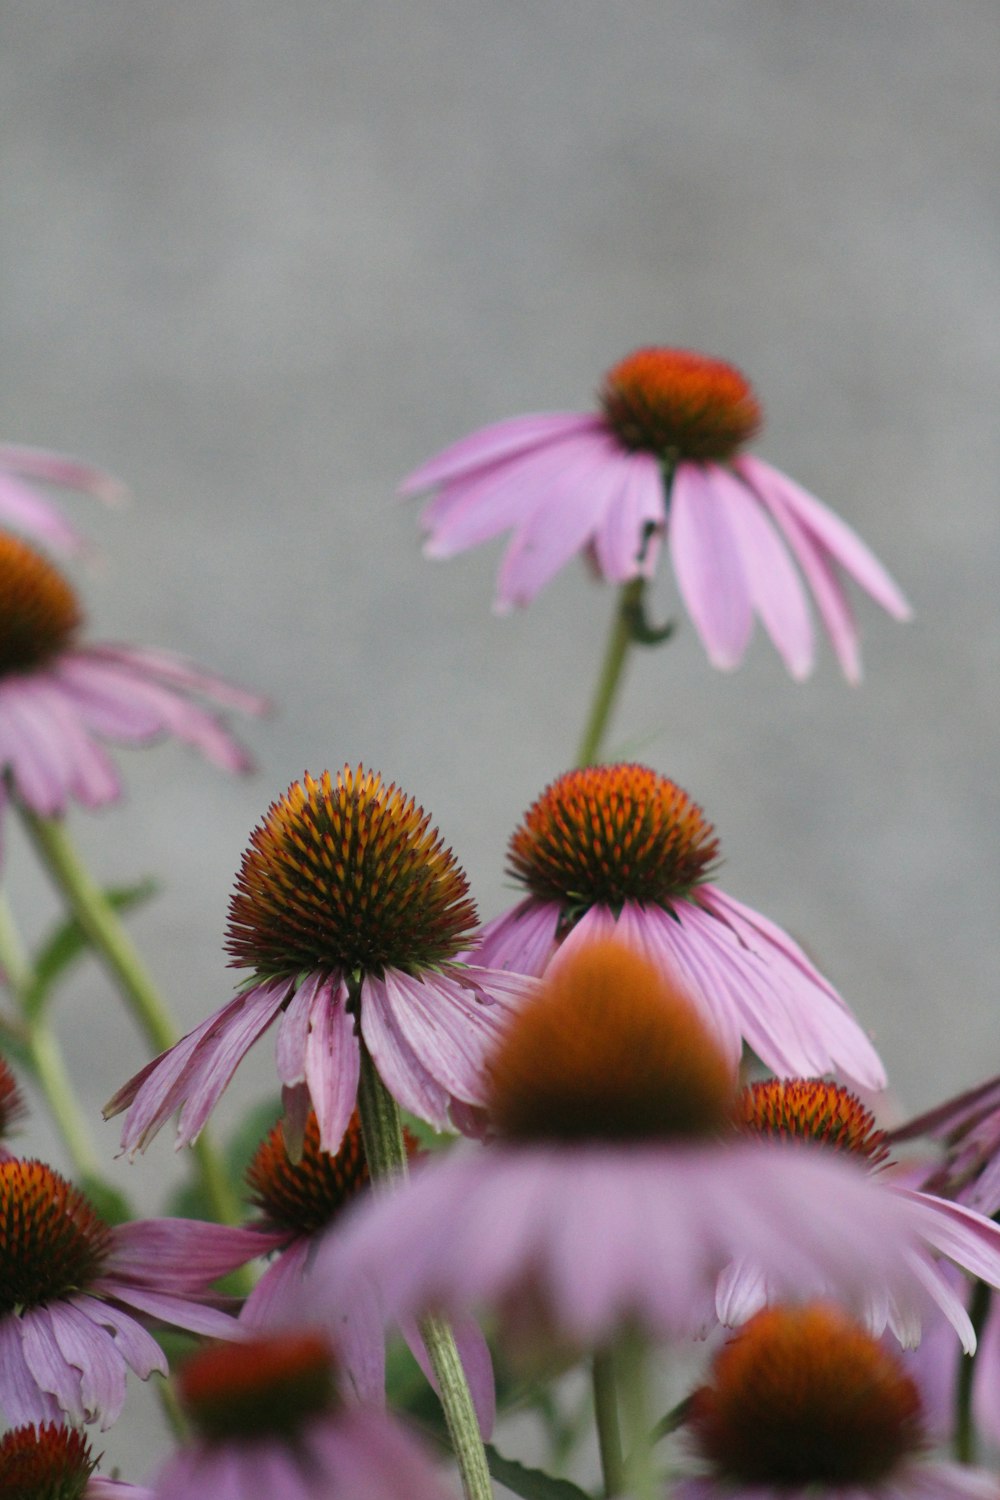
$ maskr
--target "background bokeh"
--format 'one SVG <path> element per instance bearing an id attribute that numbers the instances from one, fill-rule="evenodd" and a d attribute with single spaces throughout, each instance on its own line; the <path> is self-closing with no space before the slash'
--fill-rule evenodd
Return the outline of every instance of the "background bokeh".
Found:
<path id="1" fill-rule="evenodd" d="M 900 628 L 863 601 L 866 683 L 849 690 L 826 651 L 811 682 L 794 686 L 760 633 L 739 673 L 714 673 L 686 623 L 671 646 L 634 660 L 613 740 L 673 776 L 701 801 L 723 839 L 725 888 L 798 934 L 873 1032 L 904 1105 L 916 1108 L 998 1069 L 998 562 L 997 483 L 999 7 L 991 0 L 790 5 L 787 0 L 506 1 L 496 4 L 225 0 L 39 0 L 2 6 L 2 435 L 100 462 L 130 485 L 133 504 L 113 514 L 67 499 L 102 551 L 98 565 L 76 570 L 95 636 L 169 645 L 273 697 L 275 717 L 245 729 L 260 764 L 255 779 L 230 782 L 175 746 L 127 755 L 128 805 L 71 823 L 96 872 L 110 884 L 156 871 L 165 890 L 131 925 L 187 1027 L 230 995 L 222 943 L 229 889 L 249 831 L 271 799 L 303 772 L 365 760 L 418 796 L 466 866 L 485 917 L 510 899 L 501 869 L 507 836 L 524 808 L 567 763 L 580 730 L 614 599 L 574 565 L 527 611 L 500 621 L 489 609 L 499 547 L 434 565 L 421 559 L 416 505 L 393 500 L 400 475 L 472 427 L 526 410 L 588 407 L 603 368 L 640 342 L 688 345 L 734 360 L 754 379 L 769 419 L 758 448 L 859 528 L 913 599 L 915 623 Z M 62 1002 L 61 1033 L 93 1110 L 145 1057 L 96 967 L 82 966 Z M 53 906 L 16 835 L 7 853 L 11 897 L 25 928 L 42 932 Z M 150 1209 L 174 1161 L 165 1138 L 139 1164 L 114 1168 Z M 162 1438 L 137 1439 L 111 1432 L 106 1451 L 143 1465 Z M 271 1087 L 271 1041 L 264 1041 L 236 1103 Z M 665 573 L 655 601 L 664 614 L 678 605 Z M 31 1140 L 55 1149 L 37 1120 Z"/>

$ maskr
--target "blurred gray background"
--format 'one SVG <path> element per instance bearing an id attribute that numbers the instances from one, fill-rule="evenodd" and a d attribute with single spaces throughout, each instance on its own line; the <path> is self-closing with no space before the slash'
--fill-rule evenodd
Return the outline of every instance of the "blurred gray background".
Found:
<path id="1" fill-rule="evenodd" d="M 826 649 L 812 681 L 794 686 L 760 633 L 737 674 L 714 673 L 687 623 L 672 645 L 634 660 L 612 740 L 686 785 L 718 827 L 726 860 L 720 883 L 797 934 L 873 1032 L 905 1107 L 921 1107 L 998 1069 L 997 484 L 999 5 L 915 0 L 796 5 L 784 0 L 446 2 L 38 0 L 2 6 L 2 437 L 83 455 L 124 479 L 134 502 L 113 515 L 73 497 L 65 506 L 101 547 L 102 563 L 73 573 L 86 598 L 92 637 L 169 645 L 273 697 L 275 717 L 239 727 L 259 760 L 256 778 L 230 781 L 174 745 L 123 754 L 128 804 L 70 824 L 99 877 L 111 884 L 156 871 L 165 891 L 130 924 L 187 1029 L 232 993 L 222 945 L 230 886 L 251 826 L 295 777 L 363 759 L 422 801 L 469 872 L 484 918 L 512 900 L 501 871 L 506 839 L 525 807 L 568 762 L 582 725 L 614 598 L 571 565 L 530 610 L 500 621 L 489 609 L 499 546 L 441 564 L 421 559 L 416 505 L 393 500 L 400 475 L 473 427 L 524 411 L 588 407 L 603 369 L 640 342 L 685 344 L 735 361 L 754 379 L 769 421 L 757 448 L 859 528 L 911 596 L 917 618 L 902 628 L 862 601 L 866 682 L 849 690 Z M 118 1136 L 96 1109 L 146 1056 L 97 968 L 83 965 L 62 999 L 60 1030 L 110 1158 Z M 26 931 L 44 931 L 54 905 L 16 836 L 7 860 L 11 898 Z M 175 1162 L 165 1133 L 142 1162 L 113 1169 L 150 1210 Z M 273 1084 L 270 1038 L 245 1070 L 223 1123 Z M 123 1425 L 104 1445 L 142 1470 L 161 1438 L 136 1441 Z M 661 614 L 678 607 L 667 570 L 655 593 Z M 43 1119 L 34 1119 L 31 1148 L 58 1152 Z"/>

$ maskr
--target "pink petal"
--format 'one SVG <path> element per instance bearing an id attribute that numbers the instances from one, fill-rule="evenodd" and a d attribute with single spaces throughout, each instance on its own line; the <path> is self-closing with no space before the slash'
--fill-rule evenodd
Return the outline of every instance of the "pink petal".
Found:
<path id="1" fill-rule="evenodd" d="M 106 472 L 62 454 L 20 445 L 2 444 L 0 448 L 0 469 L 12 470 L 22 476 L 67 489 L 89 494 L 109 504 L 119 503 L 129 493 L 122 483 Z"/>
<path id="2" fill-rule="evenodd" d="M 594 538 L 596 559 L 603 576 L 613 582 L 626 582 L 638 576 L 651 577 L 654 569 L 659 537 L 665 525 L 665 501 L 662 475 L 657 461 L 650 454 L 634 453 L 629 456 L 628 469 L 619 492 L 613 503 L 609 504 Z M 649 527 L 655 528 L 655 535 L 649 535 Z"/>
<path id="3" fill-rule="evenodd" d="M 0 519 L 5 527 L 38 539 L 54 547 L 77 553 L 83 549 L 83 537 L 64 519 L 56 508 L 11 474 L 0 470 Z"/>
<path id="4" fill-rule="evenodd" d="M 410 495 L 439 486 L 530 450 L 602 426 L 598 419 L 589 414 L 571 413 L 541 413 L 521 416 L 482 428 L 443 450 L 404 478 L 399 487 L 399 494 Z"/>
<path id="5" fill-rule="evenodd" d="M 801 582 L 788 554 L 754 494 L 723 469 L 714 476 L 714 482 L 730 486 L 733 499 L 729 515 L 741 555 L 751 601 L 792 677 L 802 681 L 813 668 L 814 645 L 812 621 Z"/>
<path id="6" fill-rule="evenodd" d="M 750 596 L 731 513 L 732 505 L 727 487 L 716 483 L 719 467 L 680 463 L 673 478 L 668 521 L 668 541 L 679 590 L 713 665 L 727 671 L 739 665 L 749 640 L 752 624 Z"/>
<path id="7" fill-rule="evenodd" d="M 531 896 L 507 912 L 489 922 L 480 930 L 469 956 L 474 962 L 492 970 L 503 969 L 526 975 L 541 975 L 555 950 L 555 935 L 562 911 L 558 902 L 542 902 Z"/>
<path id="8" fill-rule="evenodd" d="M 451 1100 L 447 1090 L 430 1072 L 413 1051 L 400 1029 L 394 1008 L 377 1002 L 366 1006 L 362 999 L 361 1022 L 362 1035 L 383 1083 L 399 1104 L 440 1129 L 447 1129 L 450 1123 L 449 1108 Z"/>
<path id="9" fill-rule="evenodd" d="M 360 1053 L 355 1032 L 355 1019 L 346 1009 L 348 990 L 343 980 L 335 975 L 316 988 L 310 1012 L 310 1028 L 307 1040 L 305 1062 L 306 1080 L 319 1123 L 321 1149 L 333 1153 L 339 1149 L 356 1104 L 360 1066 Z"/>
<path id="10" fill-rule="evenodd" d="M 40 1388 L 29 1368 L 22 1347 L 22 1319 L 14 1314 L 5 1314 L 0 1319 L 0 1403 L 7 1419 L 12 1426 L 27 1425 L 33 1422 L 60 1421 L 63 1411 L 54 1395 Z"/>

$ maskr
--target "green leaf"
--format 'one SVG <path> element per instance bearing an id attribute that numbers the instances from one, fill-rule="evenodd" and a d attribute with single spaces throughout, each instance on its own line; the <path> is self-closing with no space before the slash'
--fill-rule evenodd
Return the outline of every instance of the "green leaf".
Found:
<path id="1" fill-rule="evenodd" d="M 113 1227 L 133 1220 L 136 1215 L 126 1196 L 114 1186 L 102 1178 L 88 1173 L 81 1176 L 80 1185 L 92 1205 L 106 1224 Z"/>
<path id="2" fill-rule="evenodd" d="M 24 998 L 24 1010 L 28 1017 L 35 1018 L 41 1014 L 56 984 L 72 964 L 89 949 L 89 941 L 76 917 L 70 917 L 58 925 L 45 941 L 35 956 L 33 963 L 34 980 Z M 124 912 L 148 901 L 159 890 L 159 883 L 152 878 L 148 878 L 134 885 L 107 889 L 102 894 L 115 911 Z"/>
<path id="3" fill-rule="evenodd" d="M 569 1481 L 554 1478 L 540 1470 L 529 1468 L 517 1461 L 509 1459 L 500 1454 L 492 1444 L 486 1444 L 486 1453 L 489 1469 L 493 1478 L 524 1500 L 592 1500 L 590 1494 Z"/>

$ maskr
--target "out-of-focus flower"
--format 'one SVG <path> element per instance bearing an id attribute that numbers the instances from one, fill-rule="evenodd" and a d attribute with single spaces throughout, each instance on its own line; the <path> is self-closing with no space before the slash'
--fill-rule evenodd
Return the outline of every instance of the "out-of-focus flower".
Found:
<path id="1" fill-rule="evenodd" d="M 0 1494 L 10 1500 L 152 1500 L 152 1492 L 142 1487 L 96 1475 L 94 1471 L 100 1459 L 93 1456 L 89 1444 L 79 1429 L 52 1423 L 16 1427 L 6 1432 L 0 1440 Z"/>
<path id="2" fill-rule="evenodd" d="M 344 1210 L 369 1190 L 370 1180 L 359 1115 L 355 1109 L 337 1153 L 322 1150 L 316 1113 L 310 1110 L 298 1160 L 289 1159 L 281 1123 L 275 1126 L 256 1152 L 247 1174 L 252 1200 L 261 1217 L 248 1227 L 261 1237 L 261 1252 L 279 1252 L 246 1299 L 239 1319 L 249 1327 L 265 1331 L 311 1319 L 327 1328 L 336 1346 L 342 1389 L 368 1405 L 385 1402 L 385 1339 L 380 1313 L 374 1298 L 354 1295 L 349 1299 L 314 1294 L 309 1273 L 318 1238 L 341 1220 Z M 495 1387 L 489 1350 L 475 1322 L 464 1320 L 454 1332 L 484 1437 L 490 1435 L 495 1415 Z M 407 1324 L 402 1331 L 415 1357 L 436 1389 L 436 1380 L 419 1330 Z M 416 1139 L 404 1132 L 410 1159 L 418 1149 Z"/>
<path id="3" fill-rule="evenodd" d="M 708 1383 L 694 1394 L 689 1422 L 691 1445 L 707 1472 L 669 1489 L 670 1500 L 837 1500 L 994 1500 L 997 1477 L 968 1467 L 932 1461 L 919 1392 L 901 1364 L 871 1335 L 831 1306 L 816 1305 L 799 1308 L 775 1307 L 761 1313 L 716 1355 Z"/>
<path id="4" fill-rule="evenodd" d="M 165 1356 L 139 1317 L 216 1337 L 237 1338 L 242 1332 L 235 1319 L 209 1304 L 219 1300 L 210 1283 L 233 1268 L 232 1231 L 204 1222 L 179 1219 L 136 1221 L 108 1228 L 83 1195 L 41 1161 L 11 1159 L 0 1163 L 0 1406 L 12 1424 L 58 1421 L 64 1414 L 73 1422 L 98 1421 L 103 1429 L 115 1422 L 124 1401 L 127 1368 L 145 1379 L 154 1371 L 166 1372 Z"/>
<path id="5" fill-rule="evenodd" d="M 731 365 L 685 349 L 642 348 L 620 362 L 604 377 L 598 414 L 562 413 L 527 415 L 481 429 L 435 456 L 403 480 L 402 494 L 438 491 L 422 513 L 429 557 L 450 557 L 510 529 L 514 534 L 498 576 L 497 609 L 527 604 L 576 552 L 585 552 L 604 578 L 619 583 L 653 574 L 660 542 L 666 534 L 679 590 L 713 665 L 731 670 L 743 659 L 756 612 L 793 677 L 806 677 L 813 666 L 813 626 L 798 563 L 844 674 L 853 683 L 861 676 L 858 630 L 841 576 L 845 574 L 896 619 L 908 619 L 910 607 L 883 566 L 849 526 L 787 476 L 741 450 L 761 426 L 761 410 L 746 379 Z"/>
<path id="6" fill-rule="evenodd" d="M 88 494 L 108 503 L 116 503 L 127 493 L 122 485 L 110 475 L 72 458 L 43 450 L 0 443 L 0 524 L 49 545 L 73 552 L 81 550 L 84 545 L 82 537 L 53 505 L 32 486 L 31 481 Z"/>
<path id="7" fill-rule="evenodd" d="M 93 808 L 119 799 L 122 783 L 102 741 L 142 745 L 168 735 L 195 747 L 205 758 L 231 773 L 249 770 L 250 759 L 215 716 L 192 700 L 201 694 L 219 706 L 256 714 L 266 710 L 265 701 L 205 672 L 171 652 L 118 645 L 88 645 L 77 643 L 83 617 L 75 592 L 54 566 L 21 540 L 0 533 L 0 814 L 9 795 L 43 817 L 64 814 L 71 799 Z"/>
<path id="8" fill-rule="evenodd" d="M 231 903 L 228 946 L 236 964 L 256 971 L 238 995 L 127 1083 L 106 1106 L 108 1116 L 128 1107 L 122 1138 L 123 1150 L 136 1151 L 182 1106 L 177 1144 L 194 1140 L 246 1051 L 280 1014 L 276 1062 L 284 1091 L 287 1136 L 295 1154 L 311 1102 L 318 1117 L 322 1150 L 337 1151 L 355 1106 L 363 1041 L 386 1087 L 405 1108 L 439 1128 L 475 1129 L 484 1097 L 481 1059 L 496 1037 L 509 1000 L 522 994 L 529 981 L 455 962 L 474 935 L 477 918 L 464 873 L 420 806 L 378 774 L 345 766 L 334 781 L 327 771 L 318 782 L 308 775 L 274 804 L 252 835 Z"/>
<path id="9" fill-rule="evenodd" d="M 879 1295 L 905 1306 L 928 1299 L 908 1260 L 915 1238 L 911 1204 L 883 1191 L 850 1161 L 782 1145 L 734 1139 L 735 1086 L 731 1069 L 699 1015 L 658 969 L 619 943 L 600 943 L 578 948 L 512 1018 L 490 1066 L 490 1122 L 498 1137 L 471 1154 L 457 1150 L 415 1166 L 409 1182 L 358 1207 L 339 1233 L 319 1246 L 313 1282 L 348 1297 L 353 1287 L 375 1286 L 386 1317 L 398 1320 L 429 1311 L 495 1313 L 510 1344 L 603 1348 L 623 1326 L 636 1325 L 651 1336 L 689 1335 L 715 1324 L 717 1279 L 729 1263 L 743 1256 L 767 1267 L 768 1284 L 787 1301 L 831 1295 L 861 1310 Z"/>
<path id="10" fill-rule="evenodd" d="M 0 1162 L 13 1156 L 6 1144 L 6 1138 L 10 1130 L 25 1114 L 26 1108 L 15 1075 L 6 1062 L 0 1057 Z"/>
<path id="11" fill-rule="evenodd" d="M 230 1497 L 260 1495 L 270 1500 L 396 1500 L 450 1500 L 427 1457 L 403 1428 L 379 1411 L 337 1407 L 334 1359 L 325 1339 L 316 1333 L 287 1333 L 203 1350 L 186 1363 L 180 1377 L 180 1401 L 198 1436 L 169 1460 L 152 1482 L 153 1500 L 205 1500 L 206 1496 Z"/>
<path id="12" fill-rule="evenodd" d="M 643 766 L 623 764 L 573 770 L 554 781 L 530 808 L 509 843 L 508 874 L 529 891 L 529 897 L 485 926 L 471 957 L 481 964 L 537 976 L 595 938 L 614 936 L 642 954 L 687 989 L 736 1068 L 744 1040 L 773 1071 L 789 1075 L 840 1071 L 866 1089 L 885 1087 L 885 1072 L 871 1043 L 842 1000 L 785 932 L 708 881 L 719 854 L 714 828 L 685 792 L 665 777 Z"/>
<path id="13" fill-rule="evenodd" d="M 930 1298 L 958 1334 L 967 1354 L 976 1351 L 976 1334 L 952 1279 L 933 1257 L 943 1255 L 965 1273 L 1000 1288 L 1000 1226 L 976 1212 L 935 1195 L 894 1182 L 886 1160 L 888 1149 L 886 1133 L 877 1129 L 872 1113 L 847 1088 L 817 1079 L 781 1079 L 755 1083 L 742 1092 L 737 1114 L 742 1133 L 768 1140 L 817 1144 L 828 1150 L 851 1156 L 873 1173 L 882 1190 L 907 1201 L 917 1239 L 906 1253 L 911 1272 L 926 1288 Z M 739 1325 L 774 1297 L 756 1266 L 743 1258 L 728 1268 L 721 1281 L 718 1300 L 720 1320 Z M 878 1335 L 888 1326 L 904 1346 L 915 1346 L 922 1338 L 920 1309 L 912 1305 L 899 1307 L 875 1298 L 864 1314 L 867 1325 Z"/>

